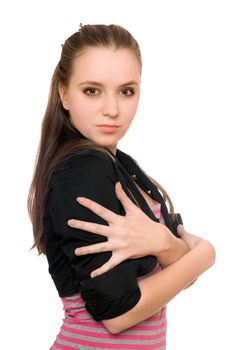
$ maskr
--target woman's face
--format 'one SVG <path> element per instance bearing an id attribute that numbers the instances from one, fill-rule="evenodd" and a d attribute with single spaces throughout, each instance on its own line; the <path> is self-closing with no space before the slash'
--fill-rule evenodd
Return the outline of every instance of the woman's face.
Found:
<path id="1" fill-rule="evenodd" d="M 72 73 L 68 87 L 59 86 L 59 91 L 64 108 L 69 111 L 72 124 L 87 138 L 102 146 L 109 148 L 114 153 L 115 153 L 118 142 L 127 131 L 134 117 L 137 108 L 140 92 L 140 67 L 137 59 L 134 53 L 127 49 L 101 48 L 94 48 L 88 47 L 82 54 L 75 59 Z"/>

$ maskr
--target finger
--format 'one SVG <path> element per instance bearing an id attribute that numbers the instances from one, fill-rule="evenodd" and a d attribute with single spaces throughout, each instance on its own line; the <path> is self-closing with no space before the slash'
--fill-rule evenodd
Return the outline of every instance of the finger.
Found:
<path id="1" fill-rule="evenodd" d="M 78 257 L 79 256 L 96 253 L 111 251 L 111 249 L 109 246 L 108 242 L 100 242 L 102 243 L 98 243 L 91 245 L 80 247 L 75 249 L 75 253 Z"/>
<path id="2" fill-rule="evenodd" d="M 106 263 L 99 268 L 91 272 L 91 278 L 96 277 L 103 274 L 104 273 L 108 271 L 118 265 L 124 260 L 122 259 L 116 259 L 113 255 Z"/>
<path id="3" fill-rule="evenodd" d="M 89 209 L 94 213 L 108 222 L 112 222 L 117 215 L 108 209 L 101 205 L 85 197 L 78 197 L 77 200 L 80 204 Z"/>
<path id="4" fill-rule="evenodd" d="M 132 211 L 133 208 L 134 210 L 136 206 L 135 205 L 131 200 L 126 194 L 123 189 L 120 183 L 121 182 L 117 182 L 115 188 L 116 195 L 118 199 L 119 199 L 123 206 L 126 212 L 128 211 Z"/>
<path id="5" fill-rule="evenodd" d="M 182 238 L 183 235 L 185 231 L 183 225 L 181 224 L 180 223 L 177 227 L 177 231 L 181 238 Z"/>
<path id="6" fill-rule="evenodd" d="M 68 226 L 78 229 L 79 229 L 93 233 L 98 234 L 103 236 L 108 237 L 108 230 L 109 226 L 99 224 L 95 223 L 87 222 L 79 220 L 73 219 L 68 220 Z"/>

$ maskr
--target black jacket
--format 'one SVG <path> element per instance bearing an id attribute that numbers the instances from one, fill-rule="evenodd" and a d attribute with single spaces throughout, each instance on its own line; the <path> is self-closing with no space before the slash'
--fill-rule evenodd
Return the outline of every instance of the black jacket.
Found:
<path id="1" fill-rule="evenodd" d="M 121 182 L 123 188 L 130 198 L 154 221 L 158 221 L 155 217 L 145 200 L 135 185 L 131 175 L 136 177 L 138 184 L 154 199 L 161 204 L 161 210 L 166 224 L 173 233 L 178 236 L 176 229 L 178 222 L 172 223 L 162 196 L 156 187 L 140 169 L 132 158 L 118 150 L 115 158 L 97 150 L 85 150 L 77 153 L 62 163 L 54 173 L 47 199 L 45 220 L 44 241 L 49 266 L 49 270 L 59 294 L 61 297 L 70 296 L 79 291 L 86 303 L 86 308 L 96 320 L 101 320 L 115 317 L 131 309 L 140 300 L 140 291 L 137 284 L 137 278 L 150 272 L 156 264 L 156 258 L 152 256 L 127 260 L 109 271 L 92 279 L 89 274 L 108 260 L 112 252 L 106 252 L 77 257 L 74 253 L 75 248 L 105 241 L 105 237 L 69 227 L 67 223 L 68 219 L 75 218 L 86 221 L 94 222 L 108 225 L 105 221 L 75 201 L 77 196 L 85 196 L 97 202 L 118 214 L 125 215 L 124 209 L 115 194 L 115 185 L 117 181 Z"/>

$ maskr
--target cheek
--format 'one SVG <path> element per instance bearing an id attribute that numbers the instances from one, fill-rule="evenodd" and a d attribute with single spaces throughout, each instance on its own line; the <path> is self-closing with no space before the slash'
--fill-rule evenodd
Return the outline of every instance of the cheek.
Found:
<path id="1" fill-rule="evenodd" d="M 70 106 L 70 115 L 74 122 L 84 122 L 90 120 L 93 115 L 95 109 L 92 103 L 87 103 L 89 102 L 84 99 L 78 99 L 78 97 L 75 101 L 74 99 L 73 102 Z"/>
<path id="2" fill-rule="evenodd" d="M 137 110 L 138 100 L 134 101 L 130 104 L 128 104 L 126 109 L 125 112 L 127 113 L 128 119 L 129 121 L 133 119 Z"/>

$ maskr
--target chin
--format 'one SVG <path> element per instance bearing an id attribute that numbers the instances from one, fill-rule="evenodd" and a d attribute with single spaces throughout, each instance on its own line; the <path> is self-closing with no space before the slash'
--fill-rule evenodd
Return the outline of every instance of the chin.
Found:
<path id="1" fill-rule="evenodd" d="M 105 141 L 104 143 L 103 139 L 101 143 L 101 140 L 94 140 L 97 144 L 103 147 L 105 147 L 111 150 L 112 149 L 116 149 L 117 145 L 119 140 L 118 139 L 114 142 L 107 142 Z"/>

